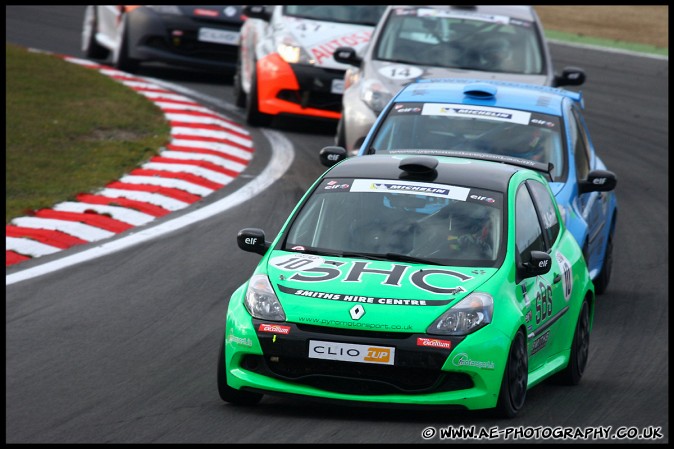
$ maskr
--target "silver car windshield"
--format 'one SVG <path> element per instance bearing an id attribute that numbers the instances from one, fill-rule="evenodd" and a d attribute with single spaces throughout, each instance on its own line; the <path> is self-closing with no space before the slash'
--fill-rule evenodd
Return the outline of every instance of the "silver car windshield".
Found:
<path id="1" fill-rule="evenodd" d="M 494 72 L 534 75 L 544 74 L 545 65 L 544 51 L 540 44 L 537 28 L 534 22 L 514 19 L 504 16 L 489 16 L 449 10 L 414 8 L 397 8 L 390 13 L 375 50 L 375 59 L 411 64 Z"/>
<path id="2" fill-rule="evenodd" d="M 386 8 L 386 5 L 350 5 L 346 6 L 330 5 L 286 5 L 283 10 L 285 15 L 322 21 L 337 22 L 375 26 Z"/>
<path id="3" fill-rule="evenodd" d="M 390 111 L 378 128 L 370 147 L 370 152 L 375 152 L 395 150 L 420 149 L 477 152 L 516 157 L 544 163 L 552 163 L 554 167 L 553 176 L 556 181 L 562 180 L 566 175 L 566 161 L 559 117 L 510 109 L 443 103 L 398 103 Z"/>
<path id="4" fill-rule="evenodd" d="M 317 188 L 303 206 L 289 228 L 283 249 L 289 251 L 303 251 L 321 254 L 414 261 L 422 261 L 444 265 L 493 266 L 498 257 L 503 239 L 503 199 L 499 192 L 456 186 L 396 180 L 366 179 L 326 179 Z"/>

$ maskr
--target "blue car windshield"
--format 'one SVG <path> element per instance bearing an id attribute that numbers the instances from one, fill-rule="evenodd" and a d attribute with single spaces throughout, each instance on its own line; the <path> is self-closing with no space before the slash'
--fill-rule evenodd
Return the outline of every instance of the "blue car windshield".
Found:
<path id="1" fill-rule="evenodd" d="M 369 153 L 395 150 L 422 149 L 475 152 L 517 157 L 544 163 L 552 163 L 554 167 L 552 174 L 555 181 L 561 181 L 566 175 L 566 161 L 559 117 L 523 111 L 491 107 L 441 103 L 397 103 L 390 111 L 377 130 L 368 149 Z"/>

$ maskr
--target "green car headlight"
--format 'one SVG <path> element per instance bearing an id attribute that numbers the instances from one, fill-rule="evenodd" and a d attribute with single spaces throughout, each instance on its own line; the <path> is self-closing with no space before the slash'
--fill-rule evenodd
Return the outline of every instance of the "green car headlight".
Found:
<path id="1" fill-rule="evenodd" d="M 286 316 L 282 307 L 266 275 L 256 275 L 251 278 L 245 297 L 245 306 L 250 315 L 259 319 L 274 321 L 285 321 Z"/>
<path id="2" fill-rule="evenodd" d="M 493 311 L 493 299 L 489 294 L 483 293 L 472 293 L 457 304 L 445 312 L 428 327 L 427 334 L 444 335 L 466 335 L 477 330 L 491 322 Z"/>

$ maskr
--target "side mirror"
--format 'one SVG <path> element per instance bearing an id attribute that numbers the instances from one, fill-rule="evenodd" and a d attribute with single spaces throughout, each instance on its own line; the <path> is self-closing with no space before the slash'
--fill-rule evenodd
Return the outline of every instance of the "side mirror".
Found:
<path id="1" fill-rule="evenodd" d="M 565 86 L 577 85 L 581 85 L 585 82 L 586 76 L 584 70 L 576 67 L 565 67 L 561 75 L 556 75 L 554 82 L 556 87 Z"/>
<path id="2" fill-rule="evenodd" d="M 245 5 L 242 12 L 242 15 L 248 17 L 246 18 L 250 18 L 259 19 L 265 21 L 269 21 L 271 18 L 271 12 L 267 10 L 264 5 Z"/>
<path id="3" fill-rule="evenodd" d="M 530 260 L 521 264 L 518 268 L 518 280 L 541 275 L 548 273 L 552 266 L 552 258 L 548 253 L 541 251 L 534 251 L 536 250 L 530 252 Z"/>
<path id="4" fill-rule="evenodd" d="M 333 58 L 338 62 L 351 65 L 359 67 L 363 59 L 359 56 L 354 48 L 342 46 L 335 49 L 333 53 Z"/>
<path id="5" fill-rule="evenodd" d="M 322 164 L 327 167 L 330 167 L 343 160 L 347 158 L 347 152 L 345 148 L 338 146 L 327 146 L 320 150 L 319 157 Z"/>
<path id="6" fill-rule="evenodd" d="M 253 252 L 261 255 L 265 254 L 271 243 L 265 240 L 265 234 L 263 230 L 256 228 L 246 228 L 239 231 L 237 235 L 237 243 L 240 249 L 249 252 Z"/>
<path id="7" fill-rule="evenodd" d="M 593 170 L 588 175 L 587 179 L 579 182 L 579 194 L 596 191 L 610 191 L 614 190 L 617 184 L 617 177 L 613 172 L 605 170 Z"/>

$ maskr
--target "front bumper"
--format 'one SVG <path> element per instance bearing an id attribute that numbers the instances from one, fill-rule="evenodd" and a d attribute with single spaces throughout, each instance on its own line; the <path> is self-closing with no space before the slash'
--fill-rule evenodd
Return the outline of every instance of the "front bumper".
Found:
<path id="1" fill-rule="evenodd" d="M 347 152 L 351 155 L 357 154 L 365 138 L 374 124 L 378 115 L 363 102 L 360 98 L 360 90 L 359 85 L 355 85 L 345 91 L 343 99 L 343 114 L 342 118 Z"/>
<path id="2" fill-rule="evenodd" d="M 328 69 L 314 66 L 286 63 L 277 53 L 273 53 L 257 61 L 256 71 L 257 75 L 259 108 L 260 112 L 271 115 L 287 114 L 339 120 L 341 116 L 341 102 L 342 94 L 333 92 L 333 83 L 343 83 L 344 70 Z"/>
<path id="3" fill-rule="evenodd" d="M 129 14 L 130 22 L 129 29 L 132 44 L 129 48 L 130 56 L 134 59 L 150 62 L 159 62 L 203 69 L 219 70 L 224 69 L 231 70 L 235 68 L 238 56 L 238 45 L 231 45 L 200 41 L 198 35 L 200 28 L 207 28 L 236 33 L 240 31 L 241 23 L 224 23 L 205 20 L 201 21 L 185 16 L 177 16 L 159 15 L 144 8 L 138 8 Z"/>
<path id="4" fill-rule="evenodd" d="M 270 323 L 244 317 L 240 321 L 229 315 L 227 326 L 226 346 L 227 381 L 231 387 L 275 395 L 294 395 L 329 401 L 345 401 L 356 403 L 432 406 L 455 406 L 465 409 L 494 408 L 496 404 L 510 343 L 507 337 L 497 330 L 488 326 L 467 337 L 438 337 L 414 333 L 360 331 L 291 323 Z M 378 348 L 395 348 L 395 361 L 393 365 L 309 358 L 309 344 L 311 340 Z M 429 339 L 435 342 L 428 344 Z"/>

